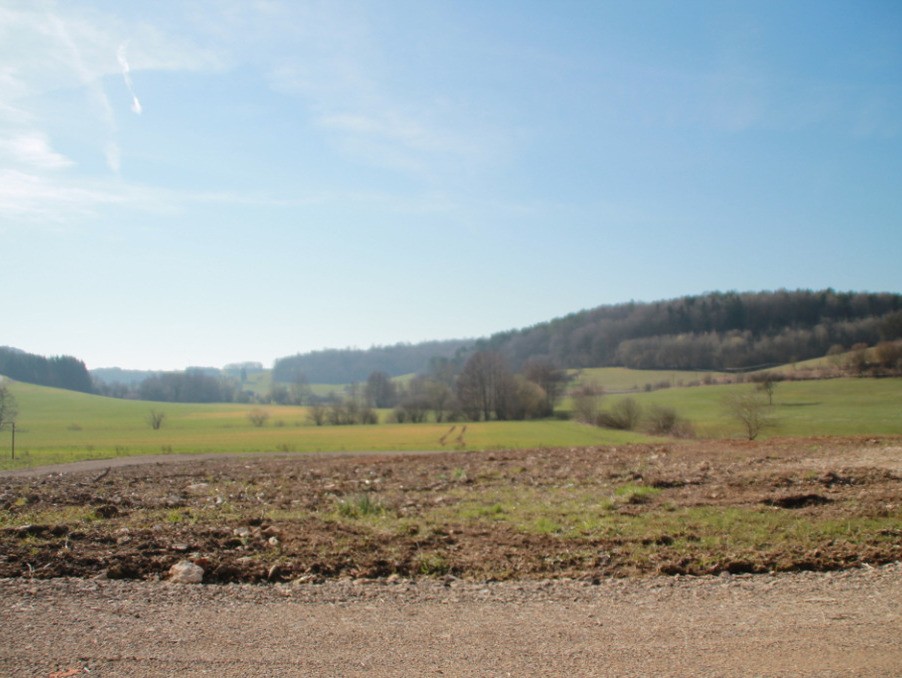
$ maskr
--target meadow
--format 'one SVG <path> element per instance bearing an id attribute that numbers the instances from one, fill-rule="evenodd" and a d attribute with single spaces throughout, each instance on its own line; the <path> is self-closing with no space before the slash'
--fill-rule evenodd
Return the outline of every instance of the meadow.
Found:
<path id="1" fill-rule="evenodd" d="M 0 432 L 0 470 L 92 458 L 146 454 L 226 452 L 399 451 L 454 449 L 472 450 L 621 444 L 652 440 L 644 433 L 607 430 L 560 419 L 516 422 L 470 422 L 460 439 L 464 424 L 430 423 L 401 425 L 384 423 L 368 426 L 314 426 L 308 420 L 306 408 L 274 405 L 156 403 L 108 398 L 6 381 L 18 403 L 15 459 L 10 458 L 10 431 Z M 761 437 L 832 435 L 902 435 L 902 379 L 838 379 L 778 383 L 768 413 L 776 426 L 764 431 Z M 655 405 L 670 407 L 691 424 L 696 436 L 704 438 L 741 437 L 741 430 L 724 409 L 723 400 L 729 393 L 754 392 L 754 384 L 731 384 L 687 387 L 679 385 L 699 382 L 699 372 L 643 372 L 611 368 L 584 372 L 582 376 L 602 385 L 608 393 L 600 403 L 604 410 L 630 396 L 645 410 Z M 672 387 L 626 394 L 615 394 L 637 384 L 671 382 Z M 263 427 L 254 426 L 247 416 L 254 410 L 264 410 L 269 417 Z M 152 410 L 166 414 L 160 430 L 153 430 L 147 419 Z M 384 422 L 388 413 L 382 410 L 379 415 Z"/>
<path id="2" fill-rule="evenodd" d="M 774 426 L 762 432 L 761 437 L 798 436 L 902 435 L 902 379 L 837 378 L 824 380 L 778 382 L 773 393 L 773 406 L 766 409 Z M 674 408 L 681 417 L 691 422 L 697 436 L 705 438 L 739 437 L 741 430 L 725 411 L 723 400 L 731 394 L 756 392 L 755 384 L 728 384 L 688 388 L 673 388 L 638 394 L 611 396 L 602 401 L 602 408 L 610 407 L 620 399 L 631 397 L 644 408 L 655 405 Z M 761 394 L 765 402 L 768 396 Z"/>
<path id="3" fill-rule="evenodd" d="M 422 450 L 516 448 L 616 444 L 643 439 L 640 433 L 608 431 L 559 420 L 466 423 L 466 430 L 460 438 L 464 424 L 435 424 L 383 424 L 364 426 L 315 426 L 308 421 L 306 407 L 268 405 L 156 403 L 109 398 L 7 381 L 17 401 L 16 460 L 10 458 L 10 431 L 0 433 L 0 470 L 96 458 L 148 454 L 230 452 L 292 452 Z M 270 415 L 262 427 L 253 426 L 247 415 L 258 409 Z M 147 420 L 152 410 L 166 414 L 160 430 L 153 430 Z"/>

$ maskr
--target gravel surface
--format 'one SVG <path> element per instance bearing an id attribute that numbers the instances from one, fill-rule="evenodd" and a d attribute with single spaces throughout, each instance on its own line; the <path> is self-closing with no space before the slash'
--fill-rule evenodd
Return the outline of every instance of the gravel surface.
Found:
<path id="1" fill-rule="evenodd" d="M 453 579 L 332 580 L 321 584 L 237 585 L 180 585 L 162 582 L 67 579 L 33 580 L 22 578 L 0 580 L 0 673 L 5 676 L 268 676 L 291 675 L 356 676 L 466 676 L 582 675 L 605 676 L 902 676 L 902 564 L 838 572 L 601 580 L 598 584 L 566 580 L 483 583 Z"/>

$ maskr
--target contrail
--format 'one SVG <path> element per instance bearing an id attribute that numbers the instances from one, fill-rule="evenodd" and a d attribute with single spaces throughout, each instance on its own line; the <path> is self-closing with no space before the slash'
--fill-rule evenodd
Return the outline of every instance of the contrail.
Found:
<path id="1" fill-rule="evenodd" d="M 132 97 L 132 104 L 131 108 L 134 113 L 138 114 L 142 114 L 142 107 L 140 102 L 134 91 L 133 85 L 130 76 L 130 69 L 126 57 L 126 44 L 122 42 L 117 51 L 117 58 L 122 71 L 124 81 Z"/>
<path id="2" fill-rule="evenodd" d="M 70 35 L 63 20 L 53 13 L 47 12 L 46 17 L 50 26 L 54 28 L 57 36 L 70 54 L 72 67 L 77 75 L 80 83 L 93 98 L 100 111 L 100 117 L 106 128 L 108 137 L 108 141 L 104 152 L 107 163 L 111 170 L 118 174 L 120 167 L 120 151 L 115 139 L 115 123 L 113 110 L 103 88 L 101 80 L 86 67 L 80 51 Z"/>

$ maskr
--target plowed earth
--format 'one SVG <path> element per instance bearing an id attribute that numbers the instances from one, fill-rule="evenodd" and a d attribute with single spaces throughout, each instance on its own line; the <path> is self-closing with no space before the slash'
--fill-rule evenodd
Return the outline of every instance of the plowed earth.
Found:
<path id="1" fill-rule="evenodd" d="M 707 574 L 839 569 L 902 560 L 902 439 L 824 439 L 759 442 L 693 441 L 660 445 L 405 455 L 293 456 L 249 456 L 0 477 L 0 577 L 95 577 L 153 580 L 165 578 L 172 564 L 188 559 L 204 569 L 204 583 L 312 581 L 348 577 L 360 579 L 434 576 L 484 580 L 568 578 L 585 579 L 660 574 Z"/>

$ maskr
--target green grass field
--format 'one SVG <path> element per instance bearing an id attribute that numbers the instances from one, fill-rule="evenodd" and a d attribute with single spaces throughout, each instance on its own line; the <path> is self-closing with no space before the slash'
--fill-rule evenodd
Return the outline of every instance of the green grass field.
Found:
<path id="1" fill-rule="evenodd" d="M 441 445 L 440 440 L 449 430 L 452 424 L 382 424 L 370 426 L 313 426 L 307 420 L 307 409 L 301 407 L 224 404 L 179 404 L 121 400 L 7 381 L 17 401 L 16 460 L 10 459 L 10 431 L 0 433 L 0 469 L 136 454 L 287 451 L 306 452 L 360 450 L 416 450 L 455 449 L 462 424 Z M 571 446 L 619 443 L 642 439 L 643 435 L 597 429 L 566 421 L 548 421 L 468 423 L 462 447 L 470 450 L 510 447 Z M 270 415 L 264 427 L 254 427 L 247 414 L 260 408 Z M 152 409 L 166 414 L 162 427 L 154 431 L 146 420 Z"/>
<path id="2" fill-rule="evenodd" d="M 93 458 L 142 454 L 224 452 L 383 450 L 428 450 L 456 448 L 462 424 L 441 443 L 451 424 L 382 424 L 371 426 L 313 426 L 308 422 L 306 409 L 298 407 L 216 404 L 212 405 L 157 403 L 113 399 L 7 381 L 18 402 L 16 460 L 10 459 L 10 431 L 0 432 L 0 468 L 4 469 Z M 816 381 L 782 382 L 777 385 L 770 414 L 778 425 L 762 433 L 762 437 L 816 435 L 902 435 L 902 379 L 861 379 L 847 378 Z M 541 421 L 468 423 L 463 447 L 469 450 L 500 448 L 575 446 L 622 443 L 649 439 L 642 434 L 601 429 L 567 421 L 545 420 Z M 752 384 L 676 387 L 627 395 L 607 395 L 602 401 L 603 410 L 630 396 L 645 409 L 655 405 L 673 407 L 682 418 L 689 420 L 699 437 L 741 437 L 741 428 L 726 415 L 722 401 L 728 393 L 755 391 Z M 655 383 L 663 381 L 663 373 L 608 369 L 603 371 L 584 370 L 612 391 L 625 384 L 653 383 L 642 381 L 655 374 Z M 263 409 L 270 415 L 264 427 L 253 427 L 247 416 L 254 409 Z M 166 414 L 161 430 L 152 430 L 146 419 L 153 408 Z M 668 373 L 673 384 L 697 382 L 698 372 Z"/>
<path id="3" fill-rule="evenodd" d="M 726 373 L 707 371 L 642 370 L 636 370 L 619 367 L 608 367 L 606 368 L 590 368 L 579 370 L 568 370 L 569 375 L 575 377 L 575 384 L 593 384 L 603 387 L 606 392 L 635 391 L 641 391 L 647 388 L 655 388 L 665 383 L 670 387 L 679 387 L 704 383 L 706 379 L 715 381 L 730 376 Z"/>
<path id="4" fill-rule="evenodd" d="M 902 435 L 902 379 L 876 379 L 841 378 L 825 380 L 778 382 L 773 397 L 773 407 L 767 409 L 776 426 L 762 433 L 762 437 L 822 435 Z M 729 437 L 741 435 L 740 427 L 727 416 L 723 403 L 725 396 L 732 393 L 756 393 L 755 384 L 731 384 L 690 388 L 672 388 L 646 393 L 606 397 L 602 402 L 602 409 L 609 408 L 622 398 L 631 397 L 644 408 L 656 405 L 674 408 L 681 417 L 690 420 L 699 437 Z"/>
<path id="5" fill-rule="evenodd" d="M 241 389 L 249 391 L 259 396 L 266 396 L 271 393 L 273 385 L 271 370 L 262 370 L 264 371 L 255 372 L 248 376 L 247 380 L 241 385 Z M 346 385 L 340 384 L 307 384 L 307 388 L 315 395 L 319 397 L 327 397 L 334 393 L 340 395 L 344 393 Z M 281 386 L 291 389 L 293 384 L 280 383 Z"/>

